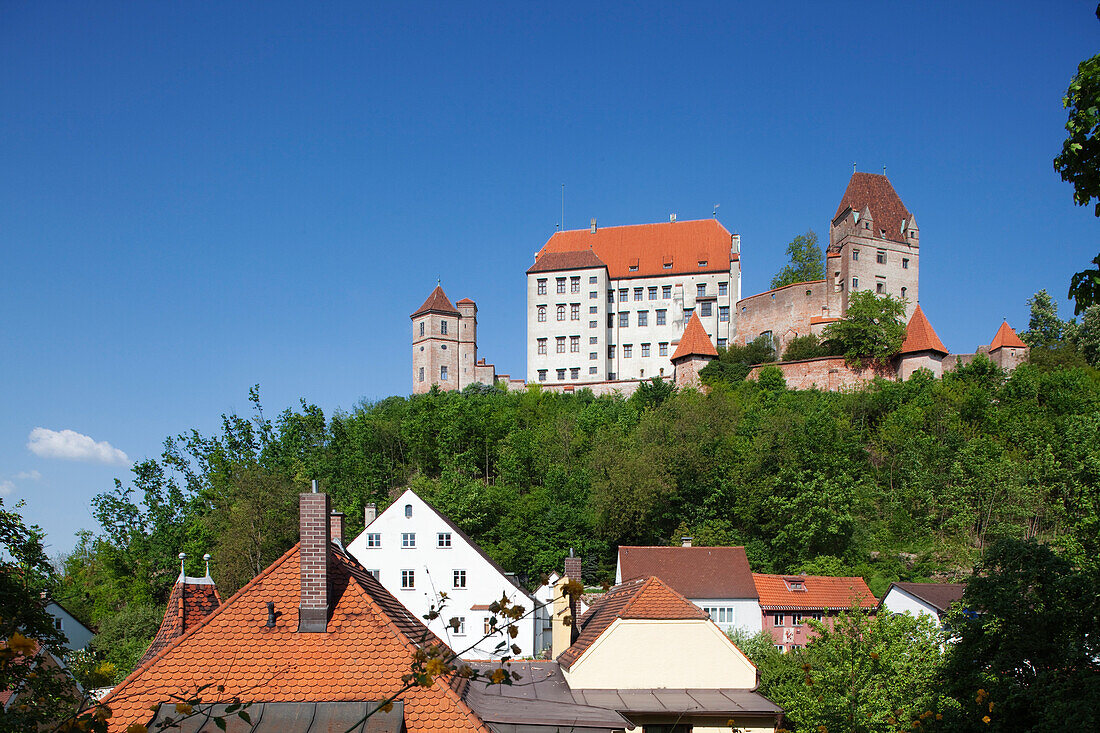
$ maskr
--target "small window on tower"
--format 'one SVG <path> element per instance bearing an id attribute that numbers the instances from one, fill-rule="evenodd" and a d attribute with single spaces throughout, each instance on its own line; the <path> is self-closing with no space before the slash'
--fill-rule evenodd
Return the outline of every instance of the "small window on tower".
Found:
<path id="1" fill-rule="evenodd" d="M 425 325 L 423 321 L 419 324 L 419 334 L 420 336 L 424 336 L 425 330 Z"/>
<path id="2" fill-rule="evenodd" d="M 443 320 L 442 322 L 441 320 L 441 334 L 446 335 L 448 332 L 448 326 L 447 321 Z"/>
<path id="3" fill-rule="evenodd" d="M 909 269 L 909 259 L 907 258 L 903 258 L 902 261 L 902 269 Z"/>

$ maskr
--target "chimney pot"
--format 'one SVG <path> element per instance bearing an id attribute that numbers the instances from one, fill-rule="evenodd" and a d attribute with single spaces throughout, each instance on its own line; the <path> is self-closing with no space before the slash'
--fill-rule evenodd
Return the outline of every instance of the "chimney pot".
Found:
<path id="1" fill-rule="evenodd" d="M 693 537 L 685 535 L 681 537 L 682 547 L 692 547 L 692 543 Z"/>
<path id="2" fill-rule="evenodd" d="M 371 502 L 366 504 L 364 511 L 364 526 L 368 526 L 377 518 L 377 506 L 375 502 Z"/>
<path id="3" fill-rule="evenodd" d="M 590 223 L 590 232 L 594 234 L 597 232 L 597 219 L 593 216 Z"/>

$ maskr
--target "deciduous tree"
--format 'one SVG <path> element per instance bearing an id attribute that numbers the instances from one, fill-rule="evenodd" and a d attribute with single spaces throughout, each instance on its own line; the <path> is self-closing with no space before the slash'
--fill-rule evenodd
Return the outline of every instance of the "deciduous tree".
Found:
<path id="1" fill-rule="evenodd" d="M 806 234 L 797 236 L 787 245 L 787 253 L 790 261 L 781 271 L 774 276 L 771 282 L 771 288 L 777 288 L 796 283 L 824 279 L 824 256 L 821 248 L 817 243 L 817 234 L 810 229 Z"/>

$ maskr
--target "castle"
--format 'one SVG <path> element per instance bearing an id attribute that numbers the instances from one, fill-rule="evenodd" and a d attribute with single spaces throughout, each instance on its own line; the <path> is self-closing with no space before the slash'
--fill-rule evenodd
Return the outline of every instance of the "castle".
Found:
<path id="1" fill-rule="evenodd" d="M 527 380 L 507 380 L 513 389 L 530 382 L 559 392 L 587 386 L 597 393 L 632 393 L 640 381 L 656 377 L 672 377 L 678 385 L 698 385 L 697 371 L 729 344 L 743 345 L 761 336 L 771 336 L 779 355 L 793 338 L 810 334 L 821 335 L 826 325 L 845 317 L 850 292 L 867 290 L 905 300 L 910 336 L 893 365 L 855 374 L 838 359 L 780 364 L 801 385 L 835 389 L 879 376 L 905 379 L 918 368 L 929 368 L 937 376 L 976 355 L 949 355 L 919 308 L 919 227 L 885 175 L 854 172 L 831 220 L 825 258 L 825 279 L 798 283 L 741 298 L 741 241 L 714 219 L 627 226 L 600 228 L 594 218 L 589 229 L 557 232 L 540 249 L 527 273 Z M 434 383 L 445 389 L 460 389 L 471 383 L 491 384 L 498 379 L 494 368 L 476 357 L 476 307 L 470 299 L 453 306 L 439 287 L 413 316 L 414 393 L 426 391 Z M 1006 322 L 988 347 L 979 347 L 1007 369 L 1027 358 L 1026 348 Z"/>

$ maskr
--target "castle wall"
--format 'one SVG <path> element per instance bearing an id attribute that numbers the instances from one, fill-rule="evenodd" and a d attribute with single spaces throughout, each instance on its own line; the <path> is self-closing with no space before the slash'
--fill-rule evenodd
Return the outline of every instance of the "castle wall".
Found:
<path id="1" fill-rule="evenodd" d="M 702 384 L 699 373 L 713 358 L 697 355 L 680 359 L 674 366 L 674 384 L 679 389 L 689 388 L 700 389 Z"/>
<path id="2" fill-rule="evenodd" d="M 927 351 L 907 354 L 898 359 L 898 379 L 902 381 L 906 380 L 915 372 L 920 369 L 928 369 L 937 378 L 942 377 L 943 369 L 943 357 L 939 353 Z"/>
<path id="3" fill-rule="evenodd" d="M 829 283 L 824 280 L 793 284 L 748 297 L 736 303 L 736 344 L 745 345 L 766 332 L 770 332 L 777 342 L 777 350 L 780 354 L 792 338 L 812 333 L 812 320 L 840 316 L 831 311 L 829 304 Z"/>
<path id="4" fill-rule="evenodd" d="M 837 356 L 778 363 L 774 364 L 783 372 L 788 388 L 802 390 L 815 388 L 824 391 L 833 391 L 860 387 L 872 381 L 877 377 L 895 380 L 897 373 L 892 367 L 883 367 L 869 366 L 862 369 L 854 369 L 846 364 L 845 358 Z M 759 378 L 759 372 L 765 365 L 757 365 L 751 369 L 746 379 L 755 380 Z"/>

